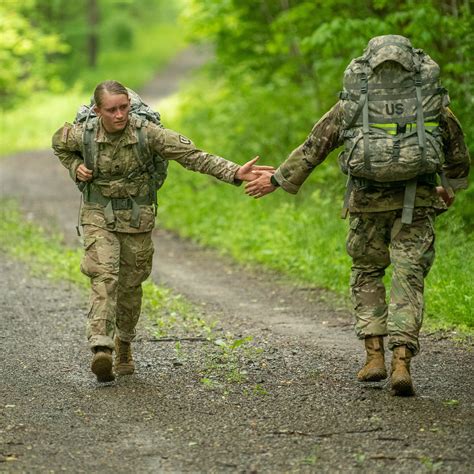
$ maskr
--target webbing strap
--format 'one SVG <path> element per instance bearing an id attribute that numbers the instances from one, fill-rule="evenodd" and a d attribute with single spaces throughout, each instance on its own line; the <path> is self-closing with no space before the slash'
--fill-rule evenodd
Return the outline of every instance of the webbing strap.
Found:
<path id="1" fill-rule="evenodd" d="M 393 140 L 392 151 L 392 160 L 395 164 L 396 163 L 399 161 L 400 155 L 400 149 L 401 147 L 400 142 L 400 138 L 397 134 L 397 136 L 395 136 Z"/>
<path id="2" fill-rule="evenodd" d="M 354 126 L 358 119 L 365 103 L 367 100 L 367 95 L 368 89 L 365 94 L 361 92 L 358 103 L 357 108 L 350 122 L 346 128 L 350 128 Z M 366 86 L 368 83 L 368 79 L 364 72 L 362 76 L 364 78 L 365 76 L 365 80 Z M 364 89 L 363 84 L 361 87 L 361 91 Z"/>
<path id="3" fill-rule="evenodd" d="M 85 123 L 83 133 L 84 155 L 83 157 L 85 166 L 94 173 L 96 169 L 97 153 L 97 144 L 95 140 L 97 117 L 92 120 Z"/>
<path id="4" fill-rule="evenodd" d="M 134 148 L 136 157 L 138 162 L 143 166 L 150 175 L 149 190 L 150 194 L 150 198 L 154 205 L 154 213 L 156 217 L 157 211 L 157 193 L 154 184 L 154 176 L 156 172 L 155 165 L 153 161 L 153 156 L 149 149 L 148 145 L 147 128 L 146 126 L 141 126 L 137 128 L 138 142 L 138 150 L 137 147 Z"/>
<path id="5" fill-rule="evenodd" d="M 401 220 L 402 224 L 411 224 L 413 219 L 413 213 L 415 205 L 416 192 L 417 184 L 417 180 L 413 179 L 406 183 L 403 206 L 402 216 Z"/>
<path id="6" fill-rule="evenodd" d="M 399 124 L 395 123 L 372 123 L 370 126 L 374 128 L 380 129 L 391 135 L 396 135 L 402 132 L 399 132 L 400 128 Z M 410 133 L 418 128 L 416 123 L 408 123 L 403 126 L 405 132 L 402 133 Z M 424 122 L 424 128 L 429 131 L 432 131 L 439 126 L 439 122 Z"/>
<path id="7" fill-rule="evenodd" d="M 346 189 L 344 197 L 343 206 L 341 214 L 341 219 L 346 219 L 348 214 L 350 196 L 354 187 L 354 184 L 351 176 L 349 171 L 346 185 Z"/>
<path id="8" fill-rule="evenodd" d="M 106 207 L 110 202 L 113 210 L 124 210 L 133 208 L 133 202 L 135 202 L 139 205 L 151 205 L 152 201 L 150 200 L 149 196 L 140 196 L 121 198 L 111 198 L 103 196 L 99 190 L 92 186 L 89 186 L 89 192 L 84 195 L 84 202 L 87 202 L 101 205 L 102 207 Z"/>
<path id="9" fill-rule="evenodd" d="M 397 117 L 397 122 L 400 124 L 404 124 L 411 123 L 417 121 L 417 114 L 409 115 Z M 393 123 L 393 117 L 388 118 L 384 118 L 379 116 L 373 115 L 369 115 L 369 119 L 370 123 Z M 424 111 L 424 119 L 436 119 L 439 115 L 439 110 Z"/>
<path id="10" fill-rule="evenodd" d="M 84 202 L 98 204 L 103 207 L 104 217 L 107 224 L 112 225 L 115 221 L 115 210 L 124 210 L 131 209 L 130 227 L 139 228 L 140 224 L 140 214 L 141 212 L 140 205 L 150 205 L 154 203 L 149 196 L 140 196 L 124 198 L 109 198 L 102 195 L 99 190 L 92 186 L 88 186 L 88 192 L 84 194 Z"/>
<path id="11" fill-rule="evenodd" d="M 112 200 L 109 200 L 103 211 L 104 213 L 104 217 L 107 224 L 110 225 L 114 224 L 115 220 L 115 216 L 114 211 L 112 205 Z"/>
<path id="12" fill-rule="evenodd" d="M 412 91 L 404 94 L 387 94 L 381 95 L 373 94 L 369 94 L 369 100 L 373 102 L 390 100 L 409 99 L 416 97 L 416 91 Z M 422 97 L 426 97 L 440 94 L 445 92 L 445 89 L 441 88 L 436 88 L 438 89 L 433 89 L 422 91 Z"/>
<path id="13" fill-rule="evenodd" d="M 140 224 L 140 208 L 137 203 L 134 199 L 130 198 L 132 203 L 132 209 L 130 221 L 130 226 L 134 228 L 139 228 Z"/>
<path id="14" fill-rule="evenodd" d="M 454 192 L 448 180 L 444 171 L 441 171 L 439 174 L 441 182 L 441 184 L 446 191 L 449 197 L 452 198 L 454 197 Z"/>
<path id="15" fill-rule="evenodd" d="M 406 79 L 405 81 L 396 83 L 380 82 L 382 83 L 373 83 L 369 84 L 369 90 L 386 89 L 397 89 L 408 88 L 413 87 L 414 83 L 413 79 Z M 343 87 L 348 90 L 359 90 L 362 85 L 357 83 L 347 84 Z M 438 78 L 432 78 L 430 79 L 426 79 L 422 81 L 422 85 L 434 84 L 438 82 Z"/>
<path id="16" fill-rule="evenodd" d="M 367 74 L 364 73 L 362 76 L 363 83 L 361 89 L 361 99 L 364 95 L 364 103 L 362 112 L 363 126 L 363 134 L 364 156 L 364 166 L 366 170 L 371 170 L 370 157 L 369 136 L 370 128 L 369 123 L 368 92 L 368 81 Z"/>
<path id="17" fill-rule="evenodd" d="M 420 62 L 418 56 L 414 54 L 415 68 L 416 68 L 415 75 L 415 85 L 417 104 L 416 103 L 417 110 L 416 114 L 417 132 L 419 145 L 423 162 L 426 158 L 426 137 L 424 125 L 424 115 L 422 97 L 422 90 L 421 67 Z"/>

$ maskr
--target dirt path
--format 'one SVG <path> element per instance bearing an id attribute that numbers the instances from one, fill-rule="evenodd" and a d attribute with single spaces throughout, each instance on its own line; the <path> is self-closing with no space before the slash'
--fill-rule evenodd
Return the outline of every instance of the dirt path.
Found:
<path id="1" fill-rule="evenodd" d="M 385 384 L 359 384 L 353 376 L 364 358 L 359 344 L 354 338 L 348 311 L 330 309 L 321 302 L 319 290 L 294 286 L 271 274 L 251 274 L 234 263 L 158 229 L 154 236 L 157 251 L 152 279 L 185 295 L 208 314 L 219 318 L 223 329 L 237 335 L 251 335 L 264 353 L 248 359 L 247 382 L 220 390 L 211 389 L 199 381 L 209 364 L 209 348 L 198 342 L 184 342 L 178 364 L 173 343 L 153 343 L 142 325 L 136 347 L 137 373 L 108 385 L 98 385 L 88 370 L 89 356 L 84 336 L 85 296 L 74 288 L 31 277 L 23 266 L 0 254 L 0 370 L 0 471 L 17 472 L 197 472 L 430 472 L 472 472 L 473 400 L 472 396 L 473 364 L 472 346 L 459 345 L 436 334 L 422 337 L 423 351 L 412 365 L 418 396 L 407 399 L 393 398 Z M 0 161 L 0 197 L 16 197 L 29 217 L 64 234 L 67 245 L 79 245 L 75 230 L 79 198 L 72 182 L 50 151 L 20 154 Z"/>

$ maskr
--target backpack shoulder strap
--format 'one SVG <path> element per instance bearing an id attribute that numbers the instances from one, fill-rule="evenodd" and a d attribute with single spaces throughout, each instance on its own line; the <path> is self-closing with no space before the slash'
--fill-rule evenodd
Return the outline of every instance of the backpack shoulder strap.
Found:
<path id="1" fill-rule="evenodd" d="M 84 124 L 83 137 L 83 154 L 84 162 L 85 166 L 93 172 L 95 171 L 97 159 L 98 149 L 97 143 L 95 140 L 95 134 L 96 136 L 98 122 L 96 118 L 89 120 L 88 118 Z"/>
<path id="2" fill-rule="evenodd" d="M 140 163 L 145 166 L 148 172 L 153 172 L 153 156 L 150 150 L 148 141 L 147 124 L 147 120 L 139 118 L 136 118 L 135 127 L 136 127 L 138 142 L 136 147 L 134 147 L 136 157 L 139 162 Z"/>
<path id="3" fill-rule="evenodd" d="M 426 151 L 426 139 L 424 121 L 424 116 L 422 96 L 422 88 L 421 65 L 421 60 L 420 55 L 423 53 L 417 52 L 413 53 L 413 57 L 415 68 L 414 80 L 416 93 L 416 108 L 417 132 L 420 150 L 422 154 L 422 158 L 425 159 Z"/>

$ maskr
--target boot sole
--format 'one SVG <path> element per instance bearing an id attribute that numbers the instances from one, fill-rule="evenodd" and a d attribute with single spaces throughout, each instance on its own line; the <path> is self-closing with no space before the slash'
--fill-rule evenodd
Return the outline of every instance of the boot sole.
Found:
<path id="1" fill-rule="evenodd" d="M 131 375 L 134 373 L 135 369 L 134 365 L 133 367 L 127 366 L 129 367 L 116 366 L 115 368 L 115 372 L 119 375 Z"/>
<path id="2" fill-rule="evenodd" d="M 392 384 L 392 389 L 394 393 L 395 396 L 413 396 L 414 394 L 414 390 L 411 381 L 407 380 L 400 380 L 393 383 Z"/>
<path id="3" fill-rule="evenodd" d="M 362 382 L 376 382 L 381 381 L 387 378 L 387 374 L 380 373 L 378 374 L 373 374 L 367 375 L 363 377 L 358 377 L 358 380 Z"/>
<path id="4" fill-rule="evenodd" d="M 361 376 L 357 375 L 358 380 L 362 382 L 374 382 L 383 380 L 387 378 L 387 371 L 383 369 L 372 369 L 374 370 L 367 371 L 367 373 Z"/>
<path id="5" fill-rule="evenodd" d="M 96 375 L 98 382 L 109 382 L 114 381 L 115 377 L 112 370 L 112 357 L 106 354 L 101 356 L 95 357 L 91 365 L 92 372 Z"/>

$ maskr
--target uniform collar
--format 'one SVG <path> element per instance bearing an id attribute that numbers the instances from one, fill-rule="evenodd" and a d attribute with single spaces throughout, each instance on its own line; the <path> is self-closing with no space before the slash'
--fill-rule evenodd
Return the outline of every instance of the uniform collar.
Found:
<path id="1" fill-rule="evenodd" d="M 130 114 L 128 122 L 124 130 L 122 135 L 121 140 L 122 145 L 126 145 L 138 143 L 137 128 L 137 121 L 140 120 Z M 97 134 L 95 140 L 98 143 L 112 143 L 108 137 L 104 127 L 100 118 L 98 120 L 98 127 Z"/>

